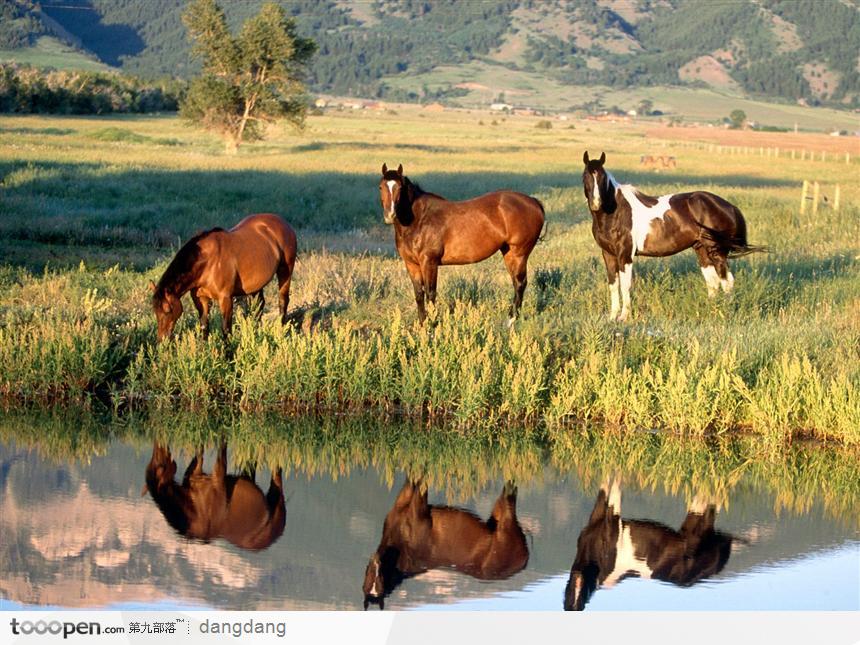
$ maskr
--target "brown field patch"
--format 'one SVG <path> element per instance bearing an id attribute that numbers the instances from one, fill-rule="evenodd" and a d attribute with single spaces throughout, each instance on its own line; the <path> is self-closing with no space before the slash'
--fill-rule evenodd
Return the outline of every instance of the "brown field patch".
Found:
<path id="1" fill-rule="evenodd" d="M 683 141 L 698 141 L 723 145 L 774 148 L 778 147 L 784 150 L 810 150 L 818 153 L 822 152 L 860 154 L 860 138 L 853 136 L 835 137 L 823 134 L 809 133 L 786 133 L 758 132 L 747 130 L 729 130 L 721 128 L 697 127 L 669 128 L 667 125 L 646 129 L 646 137 Z"/>

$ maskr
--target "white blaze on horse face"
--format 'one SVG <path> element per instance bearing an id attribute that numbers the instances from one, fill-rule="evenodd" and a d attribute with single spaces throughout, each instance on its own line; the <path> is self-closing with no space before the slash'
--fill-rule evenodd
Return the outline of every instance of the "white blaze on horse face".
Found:
<path id="1" fill-rule="evenodd" d="M 707 287 L 709 297 L 714 297 L 719 290 L 721 281 L 714 266 L 701 267 L 701 271 L 704 277 Z"/>
<path id="2" fill-rule="evenodd" d="M 592 175 L 593 185 L 592 192 L 591 209 L 595 211 L 599 211 L 602 205 L 602 201 L 600 192 L 598 176 L 597 172 L 593 172 Z"/>
<path id="3" fill-rule="evenodd" d="M 669 200 L 675 195 L 671 194 L 660 196 L 654 206 L 647 206 L 640 201 L 636 195 L 636 189 L 631 185 L 621 185 L 620 190 L 631 208 L 632 220 L 633 255 L 641 251 L 646 252 L 646 239 L 650 232 L 653 220 L 662 219 L 670 209 Z"/>
<path id="4" fill-rule="evenodd" d="M 393 216 L 395 211 L 394 188 L 396 181 L 390 180 L 386 182 L 389 192 L 390 203 L 388 211 L 388 216 Z"/>
<path id="5" fill-rule="evenodd" d="M 632 263 L 624 264 L 624 268 L 619 274 L 619 278 L 622 303 L 622 308 L 617 320 L 620 322 L 624 322 L 627 318 L 629 314 L 631 300 L 630 295 L 630 291 L 632 280 Z"/>

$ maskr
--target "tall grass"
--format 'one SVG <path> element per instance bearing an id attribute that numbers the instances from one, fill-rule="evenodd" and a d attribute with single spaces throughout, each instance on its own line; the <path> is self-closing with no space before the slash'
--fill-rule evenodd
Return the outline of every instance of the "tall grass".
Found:
<path id="1" fill-rule="evenodd" d="M 779 447 L 801 436 L 860 444 L 860 213 L 853 164 L 761 160 L 755 157 L 723 157 L 719 164 L 700 151 L 645 139 L 638 130 L 590 124 L 548 140 L 526 122 L 509 121 L 509 139 L 501 144 L 463 115 L 442 115 L 432 132 L 412 113 L 395 117 L 328 116 L 309 122 L 311 145 L 281 135 L 228 159 L 218 143 L 166 119 L 18 119 L 0 132 L 3 187 L 0 215 L 0 252 L 9 264 L 0 271 L 0 394 L 9 404 L 102 398 L 118 406 L 201 409 L 225 405 L 244 410 L 375 410 L 424 418 L 442 418 L 462 428 L 546 427 L 571 432 L 582 420 L 702 438 L 744 429 Z M 722 194 L 745 211 L 752 243 L 768 244 L 771 254 L 735 260 L 736 291 L 731 298 L 708 299 L 692 254 L 635 263 L 632 321 L 625 325 L 608 325 L 606 280 L 583 207 L 576 162 L 584 147 L 606 147 L 612 172 L 655 193 L 701 186 Z M 381 161 L 405 162 L 406 172 L 427 188 L 457 199 L 504 186 L 536 194 L 546 205 L 550 234 L 530 257 L 530 280 L 522 316 L 511 332 L 503 325 L 512 287 L 500 260 L 441 269 L 438 305 L 427 327 L 416 326 L 410 285 L 401 261 L 394 254 L 390 230 L 380 227 L 375 183 Z M 189 303 L 174 340 L 156 346 L 146 284 L 160 274 L 179 240 L 202 227 L 233 222 L 249 211 L 280 211 L 299 228 L 300 250 L 291 299 L 292 326 L 278 325 L 273 286 L 261 326 L 239 314 L 232 339 L 198 337 Z M 823 206 L 815 218 L 797 215 L 798 185 L 813 169 L 842 184 L 842 211 Z M 641 171 L 637 155 L 659 143 L 679 155 L 679 170 L 659 175 Z M 433 141 L 413 144 L 418 132 Z M 157 145 L 166 136 L 182 145 Z M 57 134 L 41 135 L 48 123 Z"/>

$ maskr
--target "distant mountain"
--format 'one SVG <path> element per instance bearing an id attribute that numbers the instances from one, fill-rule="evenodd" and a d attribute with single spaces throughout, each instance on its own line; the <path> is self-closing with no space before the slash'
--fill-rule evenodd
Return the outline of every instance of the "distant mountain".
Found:
<path id="1" fill-rule="evenodd" d="M 709 86 L 730 93 L 860 107 L 860 3 L 856 0 L 688 0 L 502 0 L 491 2 L 443 0 L 282 0 L 281 4 L 297 19 L 301 31 L 320 45 L 308 81 L 315 92 L 395 99 L 440 98 L 466 92 L 461 83 L 430 92 L 417 81 L 410 86 L 409 79 L 433 70 L 479 63 L 512 72 L 542 75 L 556 83 L 617 88 L 675 85 Z M 65 33 L 104 62 L 140 76 L 190 76 L 195 70 L 181 17 L 186 2 L 175 0 L 0 0 L 0 49 L 26 46 L 36 32 Z M 221 3 L 235 28 L 257 11 L 263 0 Z"/>

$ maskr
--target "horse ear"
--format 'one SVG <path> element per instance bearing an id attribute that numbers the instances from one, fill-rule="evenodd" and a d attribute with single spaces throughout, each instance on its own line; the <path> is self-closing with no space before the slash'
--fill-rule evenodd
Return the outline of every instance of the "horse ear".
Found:
<path id="1" fill-rule="evenodd" d="M 602 152 L 601 155 L 599 162 L 601 166 L 605 163 L 606 157 L 605 152 Z"/>
<path id="2" fill-rule="evenodd" d="M 584 153 L 583 157 L 583 161 L 586 166 L 589 162 L 589 157 L 587 149 Z"/>
<path id="3" fill-rule="evenodd" d="M 400 164 L 397 171 L 398 175 L 402 178 L 403 174 L 403 168 L 402 164 Z"/>
<path id="4" fill-rule="evenodd" d="M 149 287 L 152 293 L 155 293 L 157 289 L 156 285 L 151 279 L 149 282 Z"/>
<path id="5" fill-rule="evenodd" d="M 388 171 L 387 164 L 384 163 L 382 167 L 382 172 L 383 178 L 385 175 Z"/>

